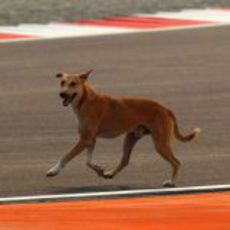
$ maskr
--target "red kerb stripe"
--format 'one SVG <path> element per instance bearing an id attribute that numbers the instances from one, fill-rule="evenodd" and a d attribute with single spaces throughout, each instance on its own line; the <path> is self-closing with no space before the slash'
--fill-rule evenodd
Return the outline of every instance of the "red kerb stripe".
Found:
<path id="1" fill-rule="evenodd" d="M 0 40 L 3 40 L 7 39 L 8 40 L 13 39 L 11 40 L 15 39 L 19 39 L 32 38 L 36 38 L 36 36 L 25 35 L 19 34 L 4 33 L 0 32 Z"/>
<path id="2" fill-rule="evenodd" d="M 83 25 L 101 26 L 110 27 L 129 28 L 144 29 L 159 28 L 170 27 L 195 25 L 216 23 L 214 22 L 201 21 L 191 20 L 169 19 L 167 19 L 159 17 L 121 17 L 117 18 L 110 18 L 98 20 L 87 20 L 78 22 L 74 22 L 70 24 Z"/>

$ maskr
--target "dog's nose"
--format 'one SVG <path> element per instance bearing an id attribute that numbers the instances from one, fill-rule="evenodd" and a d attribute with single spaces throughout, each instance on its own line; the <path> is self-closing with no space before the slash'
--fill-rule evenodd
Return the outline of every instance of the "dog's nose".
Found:
<path id="1" fill-rule="evenodd" d="M 59 96 L 62 98 L 66 98 L 67 96 L 68 95 L 64 92 L 60 92 Z"/>

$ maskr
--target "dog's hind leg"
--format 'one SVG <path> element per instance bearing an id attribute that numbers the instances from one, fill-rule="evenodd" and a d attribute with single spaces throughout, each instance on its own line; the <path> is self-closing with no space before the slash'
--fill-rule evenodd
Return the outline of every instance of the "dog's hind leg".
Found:
<path id="1" fill-rule="evenodd" d="M 165 160 L 169 162 L 172 167 L 172 174 L 171 179 L 167 180 L 164 183 L 163 181 L 163 186 L 168 187 L 174 187 L 175 185 L 175 180 L 177 176 L 179 168 L 181 164 L 180 162 L 175 156 L 171 146 L 172 136 L 171 129 L 166 126 L 162 125 L 160 125 L 162 126 L 157 128 L 159 129 L 155 129 L 152 135 L 155 145 L 157 151 Z"/>
<path id="2" fill-rule="evenodd" d="M 97 176 L 101 176 L 101 178 L 104 174 L 104 171 L 102 167 L 94 163 L 93 164 L 92 157 L 92 156 L 94 149 L 96 141 L 95 141 L 88 147 L 87 158 L 87 166 L 93 170 L 99 175 Z"/>
<path id="3" fill-rule="evenodd" d="M 166 187 L 173 187 L 175 186 L 175 182 L 179 169 L 180 165 L 181 165 L 180 161 L 176 158 L 171 148 L 171 146 L 163 146 L 165 147 L 155 145 L 157 150 L 164 159 L 169 162 L 172 167 L 172 174 L 171 179 L 166 180 L 163 182 L 163 186 Z"/>
<path id="4" fill-rule="evenodd" d="M 141 126 L 139 127 L 133 131 L 127 134 L 124 141 L 123 150 L 123 155 L 120 164 L 114 170 L 110 171 L 104 173 L 104 178 L 109 179 L 111 179 L 116 175 L 123 169 L 128 165 L 133 148 L 138 140 L 145 135 L 149 133 L 148 132 L 145 127 Z"/>

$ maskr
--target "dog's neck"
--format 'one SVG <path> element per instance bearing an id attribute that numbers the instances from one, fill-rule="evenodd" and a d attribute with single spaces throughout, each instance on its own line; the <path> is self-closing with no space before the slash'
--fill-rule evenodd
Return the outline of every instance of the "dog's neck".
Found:
<path id="1" fill-rule="evenodd" d="M 97 94 L 98 96 L 98 93 L 96 91 L 90 84 L 86 83 L 82 86 L 82 93 L 81 97 L 77 100 L 75 101 L 71 104 L 74 111 L 79 115 L 81 111 L 85 104 L 87 104 L 87 102 L 89 102 L 93 100 L 95 100 Z M 86 84 L 88 85 L 85 85 Z"/>
<path id="2" fill-rule="evenodd" d="M 76 107 L 79 112 L 81 108 L 86 99 L 88 93 L 86 88 L 83 84 L 82 90 L 82 94 L 80 98 L 77 103 Z"/>

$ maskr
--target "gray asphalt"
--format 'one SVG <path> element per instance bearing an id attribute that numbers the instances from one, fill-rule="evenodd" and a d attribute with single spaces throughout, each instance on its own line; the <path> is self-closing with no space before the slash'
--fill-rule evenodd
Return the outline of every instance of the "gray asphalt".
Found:
<path id="1" fill-rule="evenodd" d="M 170 175 L 170 167 L 153 149 L 151 139 L 147 137 L 140 141 L 136 147 L 131 159 L 130 165 L 113 180 L 105 180 L 98 177 L 85 166 L 86 157 L 84 153 L 74 160 L 55 178 L 46 178 L 45 173 L 56 161 L 59 157 L 69 150 L 78 138 L 77 131 L 77 121 L 70 108 L 64 108 L 58 97 L 59 86 L 55 74 L 61 71 L 79 72 L 92 67 L 94 71 L 90 80 L 99 90 L 116 95 L 145 96 L 158 99 L 173 109 L 177 116 L 181 130 L 185 133 L 195 127 L 200 127 L 203 131 L 201 136 L 197 140 L 187 144 L 175 142 L 175 148 L 178 156 L 184 163 L 178 179 L 177 186 L 186 186 L 216 184 L 230 184 L 230 146 L 229 142 L 230 130 L 230 109 L 229 105 L 230 97 L 230 70 L 229 65 L 230 27 L 221 27 L 195 30 L 173 31 L 158 33 L 152 33 L 85 38 L 76 38 L 57 40 L 25 42 L 4 44 L 0 45 L 1 60 L 0 65 L 1 74 L 0 95 L 0 125 L 0 197 L 23 195 L 112 190 L 143 188 L 160 188 L 162 181 Z M 121 157 L 122 137 L 115 139 L 98 141 L 95 154 L 95 161 L 109 169 L 117 165 Z"/>

